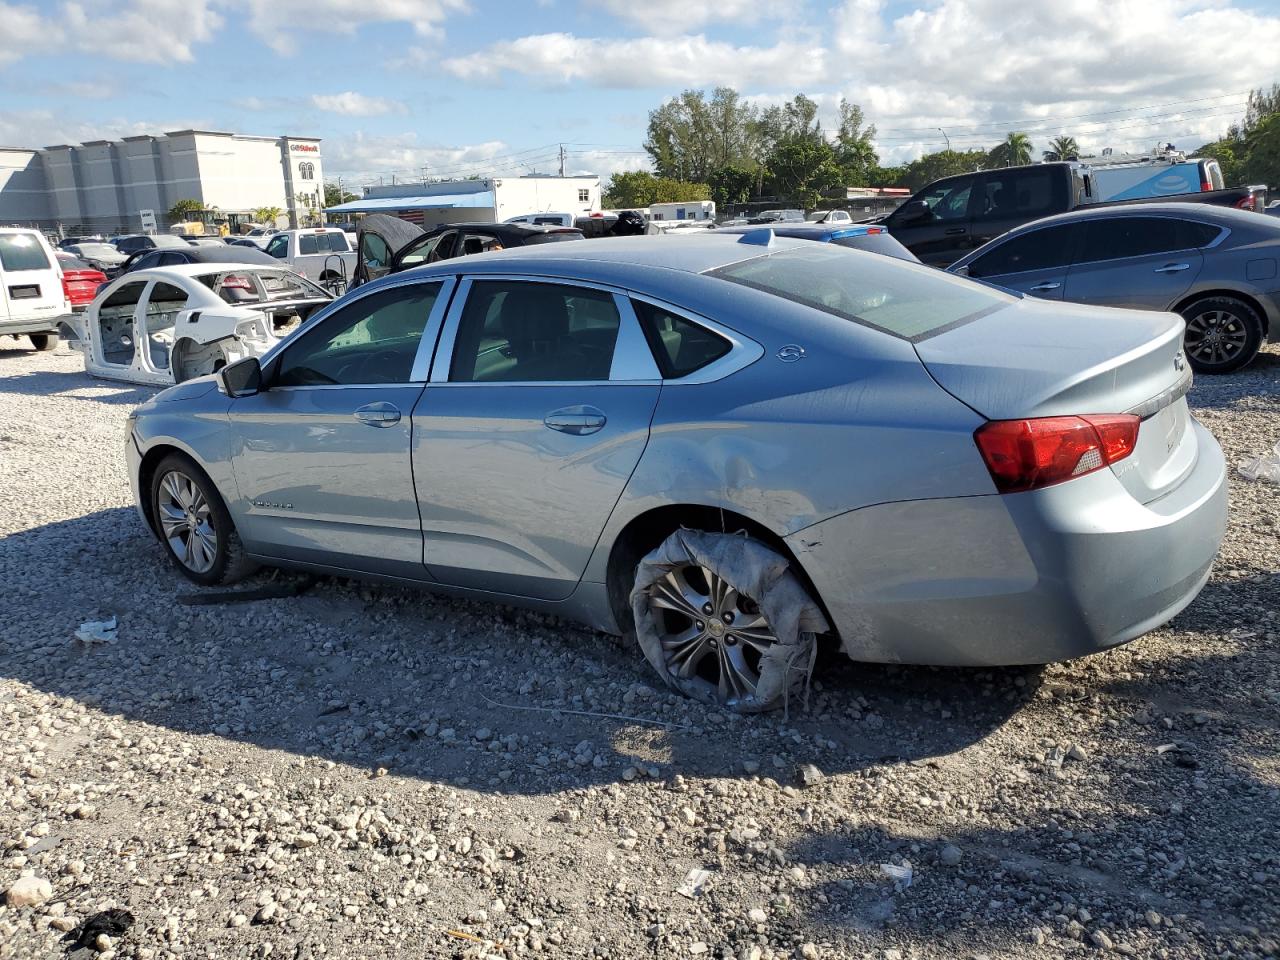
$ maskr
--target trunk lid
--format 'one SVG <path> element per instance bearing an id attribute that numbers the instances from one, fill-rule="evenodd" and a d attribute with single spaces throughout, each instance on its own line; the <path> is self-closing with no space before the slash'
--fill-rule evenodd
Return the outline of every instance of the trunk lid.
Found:
<path id="1" fill-rule="evenodd" d="M 985 417 L 995 420 L 1108 413 L 1134 413 L 1142 418 L 1135 452 L 1110 468 L 1138 501 L 1147 503 L 1170 491 L 1195 466 L 1196 448 L 1185 396 L 1192 379 L 1182 350 L 1183 320 L 1174 314 L 1045 302 L 1028 298 L 915 344 L 919 358 L 941 387 Z"/>

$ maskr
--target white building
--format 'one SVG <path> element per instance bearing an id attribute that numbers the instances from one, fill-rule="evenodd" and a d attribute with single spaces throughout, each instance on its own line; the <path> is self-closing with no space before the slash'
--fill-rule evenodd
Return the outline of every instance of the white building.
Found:
<path id="1" fill-rule="evenodd" d="M 323 205 L 323 173 L 319 139 L 302 137 L 258 137 L 211 131 L 185 130 L 165 133 L 32 149 L 0 148 L 0 223 L 24 223 L 69 233 L 137 232 L 141 229 L 140 211 L 152 210 L 160 222 L 179 200 L 194 199 L 234 224 L 251 219 L 251 211 L 263 207 L 279 207 L 292 227 L 320 218 Z"/>
<path id="2" fill-rule="evenodd" d="M 599 176 L 564 177 L 529 175 L 517 177 L 491 178 L 365 187 L 365 195 L 361 199 L 329 208 L 328 215 L 335 217 L 357 213 L 387 213 L 429 227 L 444 223 L 467 222 L 501 222 L 511 217 L 540 212 L 561 212 L 587 216 L 601 210 L 601 187 Z"/>
<path id="3" fill-rule="evenodd" d="M 716 217 L 716 205 L 712 200 L 694 201 L 663 203 L 654 203 L 650 205 L 648 215 L 651 220 L 668 221 L 682 221 L 686 220 L 707 221 L 714 221 Z"/>

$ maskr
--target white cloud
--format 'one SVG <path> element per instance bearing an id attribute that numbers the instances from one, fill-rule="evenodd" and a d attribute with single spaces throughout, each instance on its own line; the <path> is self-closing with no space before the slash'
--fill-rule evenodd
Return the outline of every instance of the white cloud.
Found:
<path id="1" fill-rule="evenodd" d="M 442 35 L 442 24 L 453 14 L 470 10 L 469 0 L 226 0 L 246 8 L 249 14 L 249 28 L 277 53 L 289 54 L 297 52 L 299 32 L 330 32 L 350 35 L 363 25 L 371 23 L 403 22 L 411 25 L 419 36 L 439 39 Z"/>
<path id="2" fill-rule="evenodd" d="M 209 41 L 223 24 L 222 16 L 212 9 L 212 0 L 134 0 L 126 9 L 101 14 L 99 6 L 75 2 L 64 3 L 58 15 L 79 50 L 122 60 L 153 63 L 192 62 L 195 58 L 193 46 Z"/>
<path id="3" fill-rule="evenodd" d="M 713 22 L 753 24 L 765 19 L 785 19 L 798 13 L 800 5 L 799 0 L 673 0 L 649 0 L 640 4 L 634 0 L 593 0 L 594 4 L 603 8 L 613 15 L 637 25 L 647 33 L 666 36 L 691 32 Z"/>
<path id="4" fill-rule="evenodd" d="M 117 116 L 102 115 L 89 120 L 68 119 L 64 112 L 45 109 L 0 111 L 0 145 L 32 149 L 57 144 L 75 144 L 97 139 L 115 139 L 136 135 L 157 135 L 165 131 L 189 129 L 220 129 L 209 117 L 184 116 L 145 120 L 129 119 Z"/>
<path id="5" fill-rule="evenodd" d="M 443 69 L 466 80 L 495 81 L 506 71 L 558 83 L 582 81 L 595 86 L 617 88 L 718 85 L 751 86 L 783 76 L 798 88 L 822 82 L 825 75 L 825 50 L 805 44 L 782 42 L 770 47 L 735 46 L 699 35 L 664 38 L 613 39 L 583 38 L 567 33 L 547 33 L 494 43 L 481 51 L 443 61 Z"/>
<path id="6" fill-rule="evenodd" d="M 326 95 L 311 95 L 310 102 L 313 106 L 324 111 L 341 115 L 362 117 L 382 115 L 394 112 L 401 113 L 405 112 L 404 104 L 388 98 L 369 96 L 353 91 L 346 91 L 341 93 Z"/>
<path id="7" fill-rule="evenodd" d="M 51 49 L 61 41 L 62 31 L 56 22 L 44 19 L 36 7 L 0 2 L 0 24 L 4 25 L 0 32 L 0 66 L 17 60 L 29 53 Z"/>

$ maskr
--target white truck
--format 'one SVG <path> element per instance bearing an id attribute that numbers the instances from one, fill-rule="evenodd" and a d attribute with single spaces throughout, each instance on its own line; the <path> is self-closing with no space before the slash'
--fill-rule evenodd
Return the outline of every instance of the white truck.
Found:
<path id="1" fill-rule="evenodd" d="M 61 268 L 46 238 L 36 230 L 0 228 L 0 335 L 27 335 L 36 350 L 52 350 L 58 343 L 60 322 L 65 321 L 72 312 Z"/>
<path id="2" fill-rule="evenodd" d="M 264 249 L 267 254 L 289 264 L 294 271 L 336 292 L 342 292 L 333 286 L 336 281 L 350 281 L 355 269 L 357 254 L 342 229 L 321 227 L 285 230 L 273 234 Z"/>

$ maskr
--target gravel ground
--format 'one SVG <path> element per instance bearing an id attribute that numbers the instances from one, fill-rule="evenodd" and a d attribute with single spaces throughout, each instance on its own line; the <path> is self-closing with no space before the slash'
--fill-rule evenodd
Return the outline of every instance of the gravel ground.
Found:
<path id="1" fill-rule="evenodd" d="M 1280 574 L 1280 487 L 1233 479 L 1231 522 L 1219 565 L 1201 597 L 1169 626 L 1108 654 L 1038 670 L 971 671 L 826 664 L 807 708 L 785 716 L 737 717 L 677 698 L 653 685 L 637 649 L 554 619 L 384 587 L 321 579 L 300 595 L 240 603 L 191 604 L 195 589 L 171 569 L 132 511 L 121 453 L 125 413 L 149 392 L 86 378 L 77 356 L 0 350 L 0 880 L 0 958 L 441 957 L 973 958 L 1121 955 L 1169 958 L 1275 956 L 1280 935 Z M 1275 345 L 1242 374 L 1198 381 L 1191 400 L 1235 463 L 1280 439 L 1280 350 Z M 128 910 L 134 921 L 122 934 L 76 938 L 84 920 L 110 907 Z M 85 647 L 72 639 L 82 620 L 119 617 L 118 643 Z M 300 578 L 260 575 L 251 585 L 288 592 Z M 708 871 L 700 892 L 678 890 L 693 869 Z"/>

